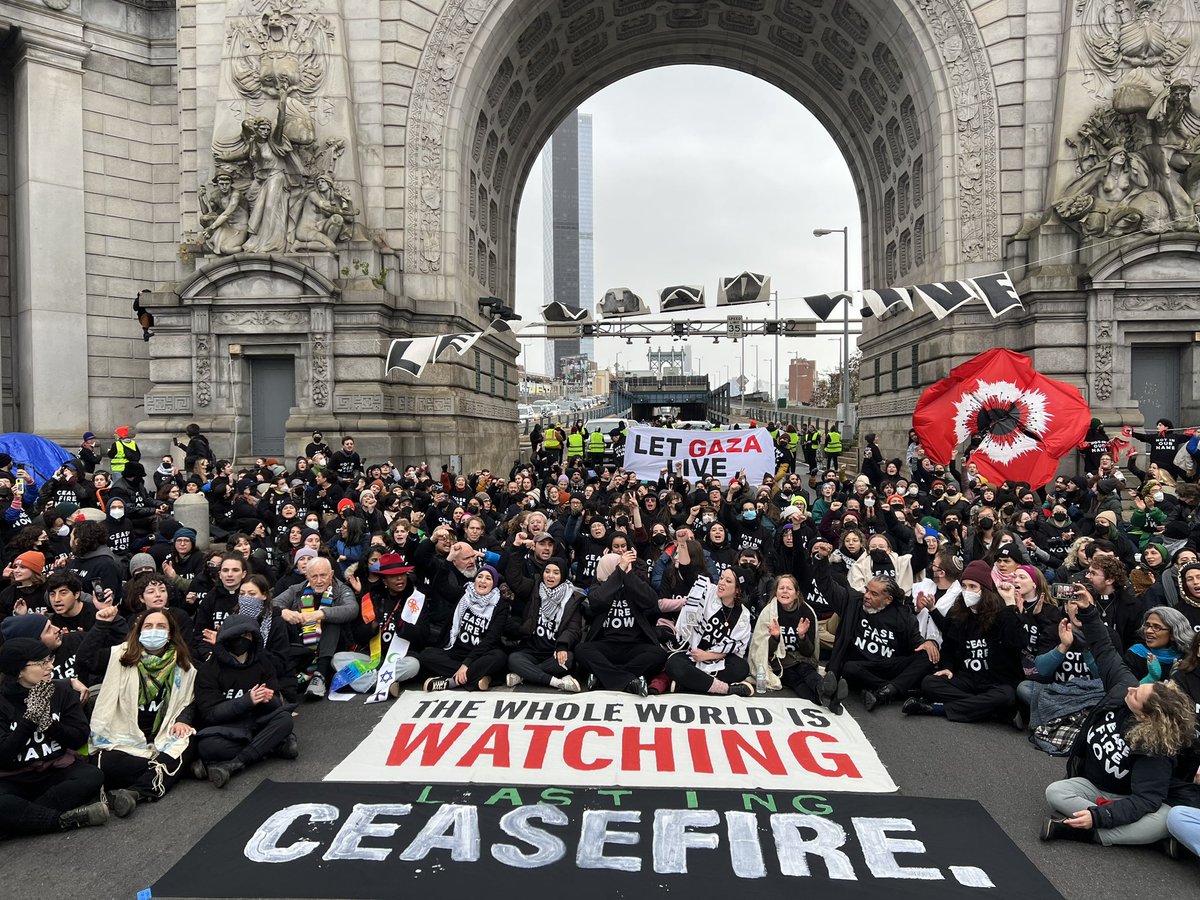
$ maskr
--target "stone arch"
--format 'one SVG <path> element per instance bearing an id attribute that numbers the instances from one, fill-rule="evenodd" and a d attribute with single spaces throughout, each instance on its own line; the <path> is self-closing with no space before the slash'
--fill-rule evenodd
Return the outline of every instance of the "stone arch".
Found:
<path id="1" fill-rule="evenodd" d="M 228 297 L 229 287 L 241 284 L 239 296 L 247 296 L 248 285 L 254 285 L 262 297 L 281 298 L 296 297 L 332 300 L 340 294 L 340 289 L 333 281 L 297 259 L 264 254 L 241 254 L 222 258 L 213 264 L 202 268 L 179 286 L 178 295 L 185 304 L 192 300 Z"/>
<path id="2" fill-rule="evenodd" d="M 448 0 L 432 29 L 414 83 L 407 135 L 406 266 L 411 287 L 422 293 L 422 276 L 438 276 L 440 296 L 513 291 L 516 209 L 526 177 L 544 143 L 563 116 L 602 87 L 647 68 L 697 62 L 725 66 L 764 78 L 805 104 L 839 144 L 857 187 L 863 222 L 864 277 L 883 282 L 903 231 L 921 229 L 924 252 L 907 254 L 907 271 L 896 261 L 894 278 L 951 277 L 1001 258 L 997 97 L 991 70 L 968 0 L 901 0 L 869 5 L 863 0 L 744 0 L 666 7 L 651 0 L 617 0 L 603 5 L 573 0 Z M 884 222 L 884 197 L 903 177 L 913 193 L 905 216 Z M 482 219 L 498 205 L 500 228 Z"/>

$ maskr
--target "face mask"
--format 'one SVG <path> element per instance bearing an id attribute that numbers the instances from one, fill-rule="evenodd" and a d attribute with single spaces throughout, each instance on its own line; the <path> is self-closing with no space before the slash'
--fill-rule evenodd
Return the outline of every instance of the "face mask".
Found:
<path id="1" fill-rule="evenodd" d="M 306 528 L 313 530 L 318 530 L 319 523 L 315 520 L 306 520 Z"/>
<path id="2" fill-rule="evenodd" d="M 875 504 L 875 499 L 867 497 L 864 502 L 867 507 L 873 507 Z"/>
<path id="3" fill-rule="evenodd" d="M 139 635 L 139 641 L 142 647 L 150 651 L 158 651 L 165 647 L 169 640 L 169 636 L 166 631 L 158 630 L 153 631 L 142 631 Z"/>
<path id="4" fill-rule="evenodd" d="M 1031 510 L 1035 508 L 1035 503 L 1031 502 L 1032 501 L 1022 502 L 1022 508 L 1027 510 Z"/>
<path id="5" fill-rule="evenodd" d="M 249 635 L 240 635 L 223 642 L 228 652 L 234 656 L 239 656 L 249 653 L 253 646 L 253 637 Z"/>
<path id="6" fill-rule="evenodd" d="M 664 534 L 654 534 L 651 539 L 652 544 L 656 547 L 662 547 L 666 545 L 667 541 L 667 536 Z"/>
<path id="7" fill-rule="evenodd" d="M 715 516 L 706 514 L 701 517 L 703 523 L 710 524 L 715 521 Z"/>
<path id="8" fill-rule="evenodd" d="M 1064 514 L 1059 514 L 1054 515 L 1053 520 L 1056 524 L 1063 525 L 1068 521 L 1068 517 Z"/>
<path id="9" fill-rule="evenodd" d="M 125 511 L 124 508 L 112 508 L 109 514 L 113 519 L 118 520 L 123 519 Z"/>
<path id="10" fill-rule="evenodd" d="M 56 530 L 56 535 L 60 537 L 67 537 L 70 531 L 69 526 L 64 524 Z"/>
<path id="11" fill-rule="evenodd" d="M 981 600 L 982 596 L 980 592 L 962 590 L 962 596 L 965 607 L 971 609 L 977 605 Z"/>
<path id="12" fill-rule="evenodd" d="M 1165 497 L 1164 493 L 1160 491 L 1153 494 L 1153 498 L 1156 503 L 1161 503 Z"/>
<path id="13" fill-rule="evenodd" d="M 919 491 L 918 487 L 914 485 L 915 486 L 909 486 L 906 493 L 910 496 L 915 496 Z"/>
<path id="14" fill-rule="evenodd" d="M 747 510 L 742 512 L 741 517 L 744 521 L 755 521 L 757 517 L 757 512 L 754 510 Z"/>
<path id="15" fill-rule="evenodd" d="M 995 523 L 993 518 L 989 517 L 983 517 L 978 520 L 978 524 L 980 529 L 985 531 L 993 528 Z"/>

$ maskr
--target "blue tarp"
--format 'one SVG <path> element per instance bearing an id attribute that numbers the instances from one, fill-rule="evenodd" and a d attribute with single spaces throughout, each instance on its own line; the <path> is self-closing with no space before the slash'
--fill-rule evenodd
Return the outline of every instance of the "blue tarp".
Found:
<path id="1" fill-rule="evenodd" d="M 17 469 L 16 462 L 24 463 L 26 469 L 39 487 L 53 476 L 56 471 L 63 463 L 72 458 L 71 454 L 58 445 L 47 439 L 33 434 L 14 432 L 0 435 L 0 452 L 8 453 L 14 460 L 13 471 Z"/>

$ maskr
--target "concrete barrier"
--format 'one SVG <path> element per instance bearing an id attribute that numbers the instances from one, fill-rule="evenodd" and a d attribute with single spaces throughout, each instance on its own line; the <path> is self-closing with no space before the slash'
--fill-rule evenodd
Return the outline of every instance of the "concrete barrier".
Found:
<path id="1" fill-rule="evenodd" d="M 184 493 L 176 500 L 173 509 L 173 515 L 182 526 L 193 529 L 197 533 L 196 544 L 197 549 L 207 551 L 210 546 L 210 514 L 209 505 L 205 495 L 201 493 L 191 494 Z"/>

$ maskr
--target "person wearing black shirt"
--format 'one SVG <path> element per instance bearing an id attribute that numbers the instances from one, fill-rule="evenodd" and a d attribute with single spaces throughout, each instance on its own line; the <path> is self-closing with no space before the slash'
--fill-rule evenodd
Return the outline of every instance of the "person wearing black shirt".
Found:
<path id="1" fill-rule="evenodd" d="M 425 648 L 419 655 L 421 666 L 435 675 L 425 680 L 425 691 L 435 691 L 464 687 L 470 690 L 487 691 L 493 678 L 506 670 L 507 655 L 501 647 L 501 639 L 509 612 L 509 604 L 500 595 L 498 573 L 491 565 L 481 566 L 473 581 L 467 585 L 459 602 L 447 620 L 436 645 Z"/>
<path id="2" fill-rule="evenodd" d="M 355 450 L 355 443 L 353 438 L 347 436 L 342 439 L 341 450 L 329 456 L 329 465 L 335 471 L 338 481 L 347 486 L 353 479 L 355 475 L 362 471 L 362 460 L 360 456 Z"/>
<path id="3" fill-rule="evenodd" d="M 1051 783 L 1046 790 L 1047 802 L 1061 818 L 1046 819 L 1040 836 L 1043 841 L 1062 839 L 1111 845 L 1155 843 L 1167 837 L 1168 796 L 1175 758 L 1193 739 L 1197 720 L 1193 701 L 1173 684 L 1162 682 L 1141 685 L 1122 660 L 1089 590 L 1079 585 L 1076 600 L 1085 638 L 1090 644 L 1106 690 L 1106 698 L 1093 709 L 1081 728 L 1069 756 L 1066 779 Z"/>
<path id="4" fill-rule="evenodd" d="M 769 691 L 785 687 L 791 689 L 803 700 L 818 702 L 821 677 L 818 671 L 817 614 L 801 597 L 797 577 L 784 573 L 776 578 L 773 596 L 761 611 L 752 638 L 749 655 L 750 677 Z"/>
<path id="5" fill-rule="evenodd" d="M 1101 617 L 1110 630 L 1112 641 L 1121 653 L 1138 642 L 1143 608 L 1128 584 L 1125 568 L 1112 554 L 1095 553 L 1086 571 L 1085 585 L 1095 598 Z"/>
<path id="6" fill-rule="evenodd" d="M 821 703 L 835 713 L 841 713 L 841 703 L 851 687 L 862 689 L 864 703 L 871 710 L 878 702 L 890 702 L 914 690 L 940 657 L 937 643 L 923 638 L 914 614 L 898 584 L 890 578 L 874 577 L 867 581 L 864 591 L 859 592 L 834 575 L 829 561 L 832 545 L 827 541 L 819 540 L 813 544 L 813 582 L 833 612 L 840 617 L 830 659 L 821 686 Z"/>
<path id="7" fill-rule="evenodd" d="M 581 690 L 580 684 L 570 673 L 574 660 L 574 649 L 583 632 L 582 610 L 583 596 L 567 578 L 568 566 L 562 558 L 554 557 L 545 563 L 538 582 L 531 578 L 523 578 L 519 585 L 511 585 L 516 593 L 520 589 L 528 594 L 524 599 L 524 616 L 519 626 L 520 642 L 518 649 L 509 656 L 507 683 L 510 688 L 524 682 L 550 687 L 574 694 Z"/>

